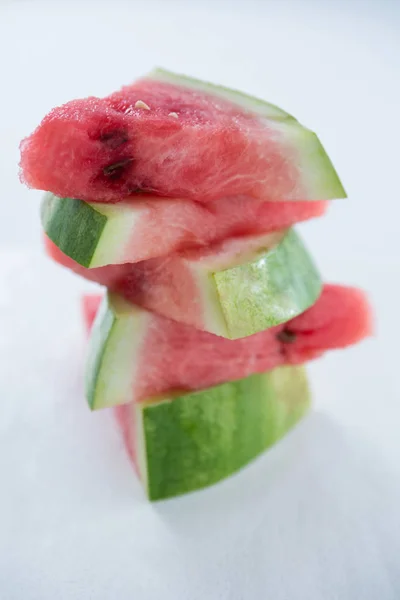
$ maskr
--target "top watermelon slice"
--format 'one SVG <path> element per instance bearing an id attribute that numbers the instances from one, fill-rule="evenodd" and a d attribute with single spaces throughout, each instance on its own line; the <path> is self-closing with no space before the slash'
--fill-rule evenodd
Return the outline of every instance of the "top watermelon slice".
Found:
<path id="1" fill-rule="evenodd" d="M 116 204 L 89 203 L 76 199 L 60 198 L 48 192 L 43 199 L 41 213 L 42 224 L 46 234 L 62 252 L 84 267 L 93 268 L 116 264 L 133 263 L 195 248 L 203 248 L 230 238 L 265 234 L 289 228 L 293 224 L 323 215 L 328 207 L 328 201 L 302 202 L 255 202 L 247 197 L 225 198 L 205 205 L 194 201 L 169 198 L 162 199 L 146 194 L 138 195 L 133 203 L 129 198 Z"/>
<path id="2" fill-rule="evenodd" d="M 191 199 L 201 202 L 208 202 L 218 198 L 242 195 L 265 201 L 297 200 L 326 200 L 346 196 L 335 170 L 317 136 L 287 113 L 275 106 L 238 92 L 160 70 L 156 71 L 104 99 L 93 97 L 72 101 L 51 111 L 31 136 L 21 143 L 21 160 L 22 178 L 30 187 L 50 191 L 60 196 L 100 202 L 116 202 L 139 192 L 150 192 L 155 195 Z"/>

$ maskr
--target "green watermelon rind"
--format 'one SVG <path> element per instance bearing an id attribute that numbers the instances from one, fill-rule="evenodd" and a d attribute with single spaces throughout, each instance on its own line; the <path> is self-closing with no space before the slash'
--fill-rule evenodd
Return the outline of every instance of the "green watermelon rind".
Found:
<path id="1" fill-rule="evenodd" d="M 268 373 L 253 375 L 238 381 L 223 384 L 201 391 L 159 401 L 153 399 L 135 404 L 135 453 L 138 458 L 140 475 L 150 500 L 156 501 L 191 492 L 214 484 L 237 472 L 284 436 L 308 411 L 310 406 L 310 395 L 305 368 L 289 366 L 278 368 Z"/>
<path id="2" fill-rule="evenodd" d="M 305 311 L 316 302 L 322 290 L 322 280 L 313 260 L 298 234 L 291 228 L 276 246 L 259 252 L 254 260 L 212 274 L 219 302 L 218 310 L 222 312 L 227 331 L 218 333 L 232 339 L 242 338 L 286 322 Z"/>
<path id="3" fill-rule="evenodd" d="M 181 74 L 177 74 L 161 68 L 154 68 L 145 78 L 184 87 L 185 87 L 222 98 L 231 102 L 251 112 L 268 119 L 291 121 L 297 123 L 297 120 L 291 115 L 282 109 L 275 105 L 258 98 L 248 95 L 240 91 L 218 85 Z"/>
<path id="4" fill-rule="evenodd" d="M 133 230 L 143 211 L 142 207 L 126 202 L 120 202 L 117 206 L 99 203 L 88 203 L 78 199 L 66 198 L 61 198 L 51 193 L 46 193 L 43 198 L 41 206 L 41 221 L 44 231 L 51 241 L 65 254 L 83 267 L 93 268 L 111 264 L 119 264 L 125 261 L 125 248 L 131 238 Z"/>
<path id="5" fill-rule="evenodd" d="M 41 221 L 46 234 L 65 254 L 76 257 L 75 260 L 84 266 L 89 266 L 91 257 L 95 252 L 105 226 L 107 219 L 101 212 L 95 211 L 87 204 L 80 200 L 70 199 L 61 199 L 48 192 L 44 197 L 41 206 Z"/>

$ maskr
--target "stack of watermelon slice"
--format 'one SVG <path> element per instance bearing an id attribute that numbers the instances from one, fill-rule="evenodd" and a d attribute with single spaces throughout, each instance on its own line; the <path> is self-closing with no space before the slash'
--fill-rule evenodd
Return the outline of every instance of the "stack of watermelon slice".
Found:
<path id="1" fill-rule="evenodd" d="M 309 408 L 309 392 L 303 364 L 330 349 L 342 348 L 358 341 L 370 333 L 370 312 L 363 293 L 353 288 L 323 284 L 310 255 L 292 225 L 325 213 L 328 200 L 346 197 L 342 185 L 317 136 L 282 109 L 241 93 L 164 71 L 158 70 L 104 99 L 92 97 L 71 102 L 50 112 L 32 135 L 21 143 L 22 179 L 31 187 L 47 191 L 41 213 L 47 252 L 55 261 L 108 288 L 104 295 L 83 298 L 87 327 L 92 328 L 87 366 L 87 398 L 91 408 L 115 407 L 125 442 L 150 499 L 156 500 L 188 492 L 211 484 L 235 472 L 284 435 Z"/>

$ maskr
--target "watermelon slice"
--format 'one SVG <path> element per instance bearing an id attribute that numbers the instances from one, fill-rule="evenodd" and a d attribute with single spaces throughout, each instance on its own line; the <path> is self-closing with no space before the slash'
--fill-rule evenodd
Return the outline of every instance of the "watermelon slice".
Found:
<path id="1" fill-rule="evenodd" d="M 309 409 L 310 397 L 305 371 L 302 367 L 287 366 L 276 369 L 269 373 L 253 375 L 241 380 L 216 386 L 200 392 L 184 394 L 172 398 L 154 399 L 117 406 L 115 412 L 128 452 L 150 500 L 159 500 L 196 490 L 215 483 L 240 469 L 281 438 L 294 426 Z M 83 298 L 83 307 L 87 329 L 91 328 L 99 303 L 99 297 L 87 296 Z"/>
<path id="2" fill-rule="evenodd" d="M 255 373 L 264 373 L 282 365 L 303 363 L 322 355 L 326 350 L 345 347 L 355 343 L 371 333 L 371 320 L 369 306 L 363 293 L 357 289 L 335 285 L 325 285 L 319 300 L 307 311 L 287 323 L 239 340 L 228 340 L 167 319 L 133 306 L 114 294 L 108 293 L 97 315 L 91 338 L 87 372 L 87 398 L 92 409 L 167 396 L 175 396 L 192 390 L 196 391 L 225 382 L 238 380 Z"/>
<path id="3" fill-rule="evenodd" d="M 43 228 L 48 237 L 68 256 L 81 265 L 90 268 L 113 264 L 132 263 L 172 253 L 216 243 L 230 237 L 263 234 L 285 229 L 296 223 L 324 214 L 328 203 L 324 201 L 308 202 L 258 202 L 246 197 L 225 198 L 206 205 L 180 199 L 163 199 L 139 194 L 134 202 L 128 199 L 117 204 L 87 203 L 77 199 L 60 198 L 49 193 L 43 199 L 41 212 Z"/>
<path id="4" fill-rule="evenodd" d="M 317 136 L 279 108 L 237 92 L 160 70 L 156 71 L 104 99 L 93 97 L 72 101 L 51 111 L 31 136 L 21 143 L 21 177 L 31 187 L 50 191 L 60 196 L 92 201 L 115 202 L 144 191 L 160 196 L 190 199 L 205 203 L 220 198 L 241 195 L 264 201 L 299 200 L 323 200 L 345 197 L 345 193 L 334 168 Z"/>
<path id="5" fill-rule="evenodd" d="M 227 338 L 235 339 L 256 333 L 274 325 L 283 323 L 303 312 L 315 302 L 321 292 L 322 284 L 318 273 L 309 255 L 298 236 L 293 230 L 265 235 L 226 240 L 216 246 L 155 259 L 151 259 L 130 265 L 119 265 L 89 269 L 80 266 L 58 252 L 50 251 L 55 258 L 78 273 L 105 285 L 110 289 L 121 294 L 129 301 L 159 314 Z"/>

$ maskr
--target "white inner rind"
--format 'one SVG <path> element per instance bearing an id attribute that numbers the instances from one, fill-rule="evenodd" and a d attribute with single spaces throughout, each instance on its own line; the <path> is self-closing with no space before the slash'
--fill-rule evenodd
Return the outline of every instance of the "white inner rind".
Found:
<path id="1" fill-rule="evenodd" d="M 204 330 L 208 331 L 220 336 L 229 337 L 230 335 L 222 309 L 220 299 L 213 275 L 205 269 L 199 269 L 198 266 L 192 266 L 192 273 L 197 286 L 202 312 L 202 322 Z"/>
<path id="2" fill-rule="evenodd" d="M 137 257 L 129 255 L 129 244 L 144 210 L 143 208 L 139 208 L 132 203 L 131 204 L 119 203 L 118 206 L 112 207 L 106 205 L 102 206 L 90 204 L 91 208 L 107 218 L 106 224 L 99 238 L 99 241 L 90 263 L 91 268 L 124 262 L 134 261 Z"/>
<path id="3" fill-rule="evenodd" d="M 248 236 L 241 238 L 229 238 L 215 246 L 215 251 L 188 262 L 190 262 L 197 267 L 212 272 L 226 270 L 256 260 L 260 254 L 263 254 L 275 247 L 282 241 L 288 231 L 288 229 L 265 234 Z"/>
<path id="4" fill-rule="evenodd" d="M 107 338 L 103 343 L 104 352 L 97 376 L 96 385 L 92 407 L 93 409 L 116 406 L 134 400 L 134 384 L 139 361 L 138 357 L 141 351 L 141 346 L 145 337 L 149 316 L 147 312 L 126 303 L 120 298 L 113 294 L 109 294 L 109 309 L 114 313 L 114 321 Z"/>

